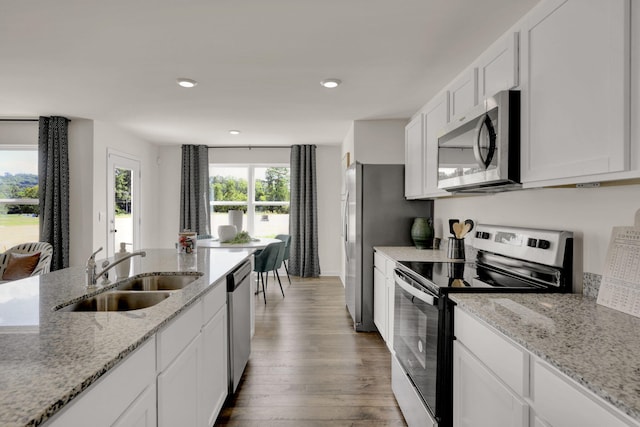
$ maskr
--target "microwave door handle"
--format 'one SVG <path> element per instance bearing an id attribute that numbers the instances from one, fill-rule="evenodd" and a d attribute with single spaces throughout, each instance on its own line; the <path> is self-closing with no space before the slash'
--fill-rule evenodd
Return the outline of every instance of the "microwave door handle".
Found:
<path id="1" fill-rule="evenodd" d="M 479 120 L 475 129 L 474 148 L 474 156 L 477 162 L 483 169 L 487 169 L 491 163 L 496 149 L 496 133 L 490 118 L 488 114 L 484 114 Z M 486 159 L 483 156 L 481 150 L 482 131 L 485 126 L 489 137 L 489 148 Z"/>
<path id="2" fill-rule="evenodd" d="M 425 292 L 422 292 L 416 289 L 408 283 L 396 272 L 394 272 L 395 283 L 399 286 L 405 291 L 421 301 L 432 306 L 436 306 L 438 302 L 438 298 L 435 296 Z"/>

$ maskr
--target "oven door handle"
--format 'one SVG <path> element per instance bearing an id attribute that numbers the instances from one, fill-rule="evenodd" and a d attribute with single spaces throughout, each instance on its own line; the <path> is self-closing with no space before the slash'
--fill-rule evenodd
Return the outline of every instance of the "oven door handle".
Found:
<path id="1" fill-rule="evenodd" d="M 424 292 L 420 291 L 405 281 L 403 277 L 396 272 L 394 272 L 394 279 L 396 284 L 402 288 L 406 292 L 417 298 L 421 301 L 432 306 L 436 306 L 438 302 L 438 298 L 434 295 Z"/>

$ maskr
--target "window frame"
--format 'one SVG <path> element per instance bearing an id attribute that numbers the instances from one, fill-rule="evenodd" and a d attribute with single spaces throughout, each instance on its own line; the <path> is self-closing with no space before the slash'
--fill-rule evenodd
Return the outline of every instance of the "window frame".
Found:
<path id="1" fill-rule="evenodd" d="M 254 228 L 255 216 L 255 206 L 290 206 L 290 201 L 255 201 L 255 168 L 287 168 L 291 171 L 291 167 L 289 163 L 276 162 L 274 163 L 209 163 L 210 178 L 212 176 L 211 173 L 214 168 L 244 168 L 248 169 L 247 186 L 248 193 L 246 202 L 240 201 L 220 201 L 210 200 L 210 209 L 211 215 L 213 215 L 215 206 L 247 206 L 246 223 L 246 231 L 253 236 L 255 232 Z M 211 230 L 212 234 L 216 234 L 216 230 Z"/>
<path id="2" fill-rule="evenodd" d="M 33 151 L 38 152 L 38 144 L 0 144 L 0 152 L 5 151 Z M 0 199 L 0 206 L 5 205 L 39 205 L 39 199 L 27 198 L 23 199 Z"/>

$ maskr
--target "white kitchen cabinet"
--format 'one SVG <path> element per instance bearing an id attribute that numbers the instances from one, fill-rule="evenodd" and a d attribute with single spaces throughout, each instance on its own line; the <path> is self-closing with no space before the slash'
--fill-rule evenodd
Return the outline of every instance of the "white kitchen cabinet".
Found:
<path id="1" fill-rule="evenodd" d="M 508 32 L 493 44 L 481 55 L 477 61 L 478 77 L 478 101 L 481 101 L 496 94 L 501 91 L 515 88 L 519 83 L 519 32 Z"/>
<path id="2" fill-rule="evenodd" d="M 157 427 L 156 388 L 155 384 L 150 384 L 138 397 L 118 420 L 114 423 L 112 427 Z"/>
<path id="3" fill-rule="evenodd" d="M 135 426 L 139 416 L 133 415 L 147 412 L 152 409 L 155 413 L 156 399 L 155 392 L 144 394 L 151 386 L 155 391 L 156 356 L 155 352 L 156 344 L 155 339 L 151 338 L 106 374 L 58 414 L 48 421 L 46 425 L 52 427 L 76 427 L 85 426 L 89 424 L 93 426 L 112 426 L 118 419 L 118 426 Z M 155 425 L 154 418 L 149 414 L 149 421 Z"/>
<path id="4" fill-rule="evenodd" d="M 218 302 L 223 304 L 210 306 L 205 296 L 205 313 L 217 310 L 203 327 L 201 332 L 202 350 L 202 357 L 199 361 L 200 380 L 198 393 L 200 400 L 199 414 L 200 419 L 199 426 L 213 426 L 228 394 L 228 350 L 227 307 L 224 303 L 224 292 L 226 288 L 224 282 L 206 296 L 212 295 L 210 299 L 213 303 Z M 215 293 L 222 294 L 222 301 Z"/>
<path id="5" fill-rule="evenodd" d="M 377 264 L 374 268 L 374 296 L 373 319 L 376 326 L 381 336 L 386 342 L 387 338 L 387 316 L 386 311 L 387 301 L 386 292 L 386 281 L 385 272 L 381 270 Z"/>
<path id="6" fill-rule="evenodd" d="M 424 139 L 423 130 L 423 119 L 422 114 L 420 114 L 410 121 L 405 128 L 405 197 L 408 199 L 413 199 L 421 197 L 422 193 L 423 171 L 423 143 Z"/>
<path id="7" fill-rule="evenodd" d="M 478 101 L 477 96 L 477 67 L 471 67 L 459 76 L 447 87 L 450 94 L 449 115 L 452 121 L 462 119 L 466 112 L 476 105 Z"/>
<path id="8" fill-rule="evenodd" d="M 449 92 L 445 91 L 432 99 L 425 109 L 424 118 L 424 132 L 425 138 L 424 142 L 423 177 L 422 193 L 423 197 L 442 197 L 451 195 L 451 193 L 438 188 L 438 137 L 441 130 L 449 121 Z"/>
<path id="9" fill-rule="evenodd" d="M 198 426 L 198 413 L 199 402 L 198 389 L 199 373 L 198 369 L 199 361 L 202 357 L 202 344 L 200 339 L 194 338 L 158 377 L 158 427 L 189 426 Z"/>
<path id="10" fill-rule="evenodd" d="M 228 390 L 228 374 L 226 284 L 222 279 L 209 293 L 182 314 L 167 327 L 158 333 L 158 355 L 159 373 L 157 381 L 158 393 L 158 427 L 179 425 L 184 426 L 212 426 L 227 396 Z"/>
<path id="11" fill-rule="evenodd" d="M 603 402 L 582 388 L 578 384 L 556 369 L 541 360 L 536 358 L 532 366 L 532 394 L 531 398 L 535 407 L 537 416 L 546 421 L 552 427 L 570 427 L 574 426 L 589 427 L 620 427 L 634 425 L 638 425 L 621 414 L 617 414 Z"/>
<path id="12" fill-rule="evenodd" d="M 454 327 L 455 331 L 453 372 L 454 378 L 454 427 L 471 426 L 522 426 L 543 427 L 640 426 L 640 424 L 590 391 L 477 318 L 456 307 L 454 311 Z"/>
<path id="13" fill-rule="evenodd" d="M 454 380 L 454 410 L 453 427 L 523 427 L 528 426 L 528 405 L 515 393 L 499 380 L 497 376 L 492 372 L 461 344 L 457 340 L 454 344 L 453 358 Z"/>
<path id="14" fill-rule="evenodd" d="M 394 306 L 395 290 L 395 284 L 393 276 L 393 272 L 395 268 L 395 261 L 379 251 L 374 251 L 374 322 L 381 336 L 386 343 L 390 351 L 393 352 Z"/>
<path id="15" fill-rule="evenodd" d="M 549 0 L 539 4 L 525 17 L 521 34 L 522 169 L 522 181 L 527 187 L 564 183 L 563 179 L 610 173 L 629 170 L 629 110 L 630 0 Z"/>

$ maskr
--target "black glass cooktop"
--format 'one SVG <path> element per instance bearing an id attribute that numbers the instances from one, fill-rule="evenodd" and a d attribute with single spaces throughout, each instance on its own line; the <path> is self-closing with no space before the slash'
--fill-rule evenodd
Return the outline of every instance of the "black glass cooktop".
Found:
<path id="1" fill-rule="evenodd" d="M 402 270 L 407 271 L 416 279 L 431 287 L 435 287 L 441 293 L 471 291 L 475 292 L 490 291 L 505 291 L 516 290 L 520 291 L 531 290 L 542 290 L 546 288 L 510 274 L 508 272 L 498 271 L 482 266 L 477 266 L 475 262 L 433 262 L 399 261 Z"/>

